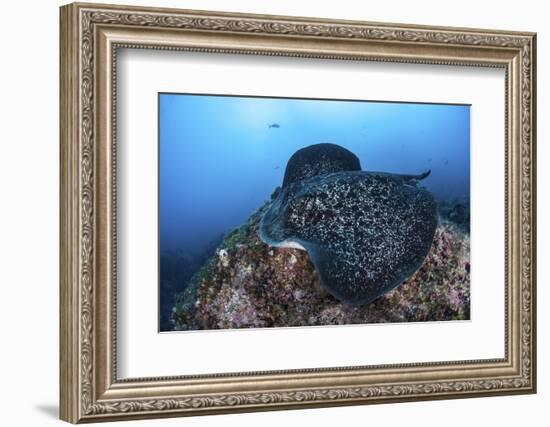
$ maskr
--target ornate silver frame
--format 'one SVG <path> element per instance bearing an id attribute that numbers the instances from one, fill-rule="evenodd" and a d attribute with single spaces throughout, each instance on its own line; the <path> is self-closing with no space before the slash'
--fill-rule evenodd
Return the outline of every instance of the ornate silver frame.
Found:
<path id="1" fill-rule="evenodd" d="M 74 423 L 82 422 L 375 403 L 536 392 L 535 289 L 536 272 L 535 69 L 536 35 L 531 33 L 360 22 L 89 4 L 73 4 L 61 7 L 60 133 L 61 137 L 60 348 L 61 419 Z M 506 70 L 506 174 L 504 178 L 506 187 L 506 338 L 504 359 L 246 373 L 185 377 L 118 380 L 116 373 L 116 229 L 115 143 L 116 55 L 118 47 L 181 50 L 339 59 L 501 67 Z"/>

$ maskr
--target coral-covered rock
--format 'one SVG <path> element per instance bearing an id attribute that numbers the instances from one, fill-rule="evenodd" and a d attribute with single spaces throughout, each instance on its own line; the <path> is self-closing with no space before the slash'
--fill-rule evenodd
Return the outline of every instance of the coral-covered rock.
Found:
<path id="1" fill-rule="evenodd" d="M 460 228 L 449 222 L 440 222 L 436 230 L 431 248 L 425 261 L 417 272 L 402 285 L 369 304 L 357 306 L 343 304 L 321 288 L 318 276 L 306 251 L 293 248 L 271 248 L 258 238 L 259 221 L 269 205 L 265 205 L 251 216 L 246 224 L 226 236 L 214 256 L 196 273 L 185 291 L 178 296 L 172 318 L 175 330 L 273 327 L 352 324 L 388 322 L 458 320 L 470 319 L 470 280 L 469 235 Z"/>

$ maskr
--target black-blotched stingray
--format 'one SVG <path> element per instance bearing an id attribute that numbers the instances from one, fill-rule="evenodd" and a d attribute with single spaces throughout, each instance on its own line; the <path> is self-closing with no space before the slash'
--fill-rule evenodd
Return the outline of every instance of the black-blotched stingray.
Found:
<path id="1" fill-rule="evenodd" d="M 359 159 L 347 149 L 334 144 L 316 144 L 297 151 L 288 161 L 282 188 L 278 188 L 273 194 L 271 204 L 261 219 L 259 233 L 261 240 L 271 246 L 299 248 L 307 251 L 320 278 L 321 286 L 343 303 L 357 305 L 369 303 L 402 283 L 418 270 L 429 252 L 437 224 L 436 204 L 430 192 L 416 184 L 429 175 L 429 171 L 419 175 L 406 175 L 361 171 Z"/>

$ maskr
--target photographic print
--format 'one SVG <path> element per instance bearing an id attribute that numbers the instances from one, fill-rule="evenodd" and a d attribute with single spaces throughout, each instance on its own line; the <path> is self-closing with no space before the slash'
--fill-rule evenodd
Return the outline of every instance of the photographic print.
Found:
<path id="1" fill-rule="evenodd" d="M 470 320 L 470 105 L 200 94 L 159 93 L 159 328 L 161 332 L 193 330 L 311 326 L 401 322 Z"/>
<path id="2" fill-rule="evenodd" d="M 60 9 L 60 236 L 59 259 L 60 419 L 73 423 L 188 416 L 537 393 L 536 285 L 536 92 L 537 36 L 533 32 L 446 27 L 114 5 L 73 3 Z"/>

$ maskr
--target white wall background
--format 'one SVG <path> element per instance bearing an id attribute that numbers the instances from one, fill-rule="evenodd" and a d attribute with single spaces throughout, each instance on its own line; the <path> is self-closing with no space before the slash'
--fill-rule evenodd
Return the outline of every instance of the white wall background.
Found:
<path id="1" fill-rule="evenodd" d="M 2 424 L 34 426 L 61 425 L 57 418 L 58 386 L 58 79 L 58 8 L 62 3 L 56 0 L 8 2 L 2 5 L 0 87 L 0 201 L 0 325 L 2 348 L 0 352 L 0 395 Z M 405 423 L 410 426 L 474 426 L 488 424 L 500 426 L 526 425 L 537 426 L 547 425 L 550 400 L 550 379 L 548 366 L 550 362 L 550 291 L 545 287 L 550 275 L 550 269 L 545 259 L 550 256 L 550 241 L 543 238 L 549 234 L 550 196 L 546 189 L 550 179 L 550 168 L 543 169 L 550 162 L 550 151 L 545 144 L 550 128 L 543 119 L 550 116 L 550 91 L 545 76 L 550 75 L 550 34 L 544 2 L 534 0 L 485 2 L 466 0 L 460 2 L 416 1 L 359 2 L 352 0 L 325 1 L 285 0 L 258 1 L 248 0 L 191 0 L 173 1 L 132 0 L 133 4 L 202 9 L 455 26 L 538 31 L 538 159 L 539 216 L 538 233 L 539 266 L 538 291 L 539 312 L 538 324 L 539 394 L 533 395 L 291 411 L 130 422 L 123 425 L 172 425 L 203 426 L 226 425 L 252 426 L 307 425 L 325 426 L 340 425 L 397 425 Z"/>

